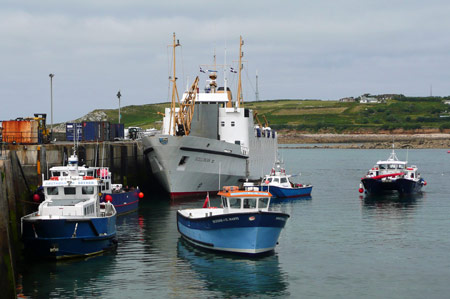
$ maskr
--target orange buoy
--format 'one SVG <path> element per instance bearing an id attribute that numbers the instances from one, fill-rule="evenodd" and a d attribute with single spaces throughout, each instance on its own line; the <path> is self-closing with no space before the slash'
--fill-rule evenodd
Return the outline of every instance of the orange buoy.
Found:
<path id="1" fill-rule="evenodd" d="M 144 193 L 142 192 L 141 191 L 138 195 L 138 196 L 141 200 L 144 196 Z"/>
<path id="2" fill-rule="evenodd" d="M 112 196 L 108 194 L 108 195 L 105 196 L 105 201 L 107 202 L 111 202 L 112 200 Z"/>
<path id="3" fill-rule="evenodd" d="M 364 191 L 364 189 L 363 188 L 359 188 L 359 193 L 363 193 Z"/>

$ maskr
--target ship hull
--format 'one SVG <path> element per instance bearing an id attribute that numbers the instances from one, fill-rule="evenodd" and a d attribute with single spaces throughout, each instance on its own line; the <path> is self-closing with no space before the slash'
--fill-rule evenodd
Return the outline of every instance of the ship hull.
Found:
<path id="1" fill-rule="evenodd" d="M 380 180 L 382 179 L 363 178 L 362 182 L 367 193 L 372 194 L 381 194 L 390 192 L 394 192 L 396 191 L 401 194 L 410 194 L 420 192 L 422 187 L 423 187 L 424 183 L 423 179 L 416 181 L 402 178 L 387 182 Z"/>
<path id="2" fill-rule="evenodd" d="M 311 196 L 311 194 L 313 186 L 296 187 L 290 188 L 275 186 L 262 186 L 260 187 L 261 191 L 269 191 L 274 197 L 279 198 L 294 198 L 298 197 Z"/>
<path id="3" fill-rule="evenodd" d="M 108 217 L 90 218 L 56 219 L 42 218 L 33 213 L 22 218 L 22 237 L 26 253 L 29 256 L 42 258 L 55 259 L 70 258 L 97 254 L 115 248 L 117 244 L 116 237 L 116 215 Z"/>
<path id="4" fill-rule="evenodd" d="M 228 143 L 223 141 L 194 136 L 180 136 L 159 135 L 143 138 L 144 154 L 149 162 L 153 176 L 167 193 L 173 198 L 185 197 L 217 192 L 223 185 L 239 185 L 245 178 L 254 179 L 260 178 L 261 174 L 270 169 L 275 157 L 276 140 L 267 140 L 273 143 L 268 146 L 261 144 L 256 144 L 260 150 L 253 155 L 250 148 L 250 155 L 242 152 L 240 145 Z"/>
<path id="5" fill-rule="evenodd" d="M 117 215 L 121 215 L 135 211 L 138 209 L 139 201 L 139 195 L 140 189 L 135 190 L 126 192 L 116 193 L 103 193 L 102 198 L 101 196 L 100 202 L 106 202 L 105 197 L 106 195 L 110 195 L 112 199 L 111 203 L 113 204 L 116 210 Z"/>
<path id="6" fill-rule="evenodd" d="M 233 253 L 254 255 L 268 252 L 274 250 L 281 232 L 289 216 L 283 213 L 265 212 L 256 212 L 217 215 L 209 217 L 193 219 L 183 216 L 179 211 L 177 214 L 177 222 L 178 230 L 183 237 L 192 244 L 208 249 Z"/>

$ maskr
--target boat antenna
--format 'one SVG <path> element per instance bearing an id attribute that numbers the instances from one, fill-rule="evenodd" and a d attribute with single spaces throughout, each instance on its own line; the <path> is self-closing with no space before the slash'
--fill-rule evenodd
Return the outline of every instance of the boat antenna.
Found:
<path id="1" fill-rule="evenodd" d="M 220 183 L 221 175 L 221 162 L 219 162 L 219 192 L 221 189 L 221 181 Z"/>

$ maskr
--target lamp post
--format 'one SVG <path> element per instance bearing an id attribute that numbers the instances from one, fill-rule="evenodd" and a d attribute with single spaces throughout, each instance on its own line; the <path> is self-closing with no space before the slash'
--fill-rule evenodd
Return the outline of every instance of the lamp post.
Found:
<path id="1" fill-rule="evenodd" d="M 121 95 L 120 90 L 119 90 L 116 96 L 118 97 L 119 103 L 119 109 L 118 122 L 120 125 L 120 120 L 121 116 L 120 111 L 120 101 Z"/>
<path id="2" fill-rule="evenodd" d="M 50 83 L 51 99 L 51 130 L 50 139 L 53 140 L 53 95 L 52 80 L 55 75 L 52 73 L 49 74 L 50 79 Z"/>

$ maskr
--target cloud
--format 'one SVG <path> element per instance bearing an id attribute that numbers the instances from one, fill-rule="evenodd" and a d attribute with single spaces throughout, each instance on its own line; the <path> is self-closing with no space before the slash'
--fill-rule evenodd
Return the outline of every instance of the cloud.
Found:
<path id="1" fill-rule="evenodd" d="M 346 1 L 259 1 L 257 6 L 253 2 L 231 1 L 224 3 L 213 3 L 209 1 L 162 1 L 155 3 L 147 1 L 40 1 L 36 4 L 25 1 L 5 1 L 0 14 L 0 58 L 0 98 L 13 100 L 13 104 L 4 105 L 0 113 L 0 119 L 8 119 L 50 110 L 49 72 L 54 73 L 55 122 L 77 118 L 96 108 L 117 108 L 118 104 L 115 95 L 120 88 L 123 95 L 122 105 L 153 103 L 167 100 L 170 48 L 174 31 L 183 46 L 177 50 L 179 89 L 183 91 L 188 76 L 193 80 L 200 64 L 212 63 L 215 50 L 218 63 L 223 63 L 225 48 L 227 52 L 227 64 L 237 60 L 239 36 L 243 35 L 246 72 L 244 83 L 245 96 L 253 99 L 255 77 L 256 69 L 259 74 L 259 91 L 261 99 L 289 98 L 311 98 L 336 99 L 346 96 L 356 96 L 368 92 L 373 93 L 396 92 L 413 95 L 427 95 L 431 83 L 437 96 L 450 94 L 447 82 L 450 66 L 450 38 L 448 34 L 450 5 L 445 1 Z"/>

